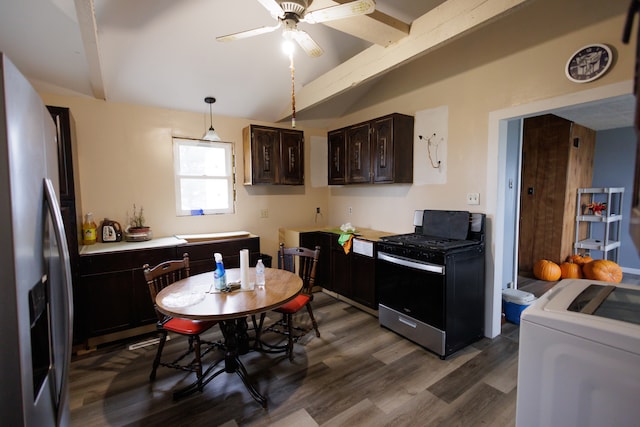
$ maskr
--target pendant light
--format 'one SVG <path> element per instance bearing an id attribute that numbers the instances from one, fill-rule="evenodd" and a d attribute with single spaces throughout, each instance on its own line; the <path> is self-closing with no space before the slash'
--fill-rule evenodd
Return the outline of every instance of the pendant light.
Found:
<path id="1" fill-rule="evenodd" d="M 217 101 L 214 97 L 207 97 L 203 99 L 205 100 L 204 101 L 209 104 L 210 114 L 210 127 L 203 137 L 202 138 L 203 140 L 214 141 L 221 141 L 221 139 L 215 130 L 212 125 L 212 109 L 211 105 Z"/>

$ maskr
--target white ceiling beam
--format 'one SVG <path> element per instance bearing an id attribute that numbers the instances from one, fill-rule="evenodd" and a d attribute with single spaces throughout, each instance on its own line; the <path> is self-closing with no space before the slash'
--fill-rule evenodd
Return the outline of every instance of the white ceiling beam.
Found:
<path id="1" fill-rule="evenodd" d="M 412 22 L 409 36 L 392 45 L 385 47 L 374 45 L 357 55 L 334 68 L 296 91 L 296 108 L 298 112 L 305 110 L 385 73 L 392 69 L 431 51 L 463 35 L 471 30 L 498 18 L 518 7 L 533 0 L 448 0 Z M 281 120 L 287 119 L 292 113 L 284 109 Z"/>
<path id="2" fill-rule="evenodd" d="M 79 27 L 88 64 L 90 84 L 95 98 L 105 100 L 106 96 L 102 74 L 100 57 L 97 36 L 97 26 L 95 16 L 94 0 L 74 0 L 75 4 Z"/>
<path id="3" fill-rule="evenodd" d="M 370 14 L 356 16 L 348 18 L 324 22 L 321 24 L 346 33 L 380 46 L 387 46 L 400 40 L 408 35 L 410 30 L 410 25 L 393 17 L 376 10 Z M 312 5 L 314 10 L 333 6 L 345 3 L 353 0 L 314 0 Z"/>

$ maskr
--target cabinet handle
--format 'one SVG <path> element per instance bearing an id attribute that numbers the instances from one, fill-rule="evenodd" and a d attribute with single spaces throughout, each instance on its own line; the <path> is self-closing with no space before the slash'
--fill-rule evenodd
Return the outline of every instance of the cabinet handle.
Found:
<path id="1" fill-rule="evenodd" d="M 288 148 L 289 164 L 289 171 L 290 173 L 294 171 L 295 169 L 295 152 L 294 147 L 290 147 Z"/>
<path id="2" fill-rule="evenodd" d="M 262 147 L 263 155 L 263 170 L 268 173 L 271 169 L 271 164 L 270 166 L 271 161 L 270 154 L 270 145 L 266 144 L 265 143 Z"/>
<path id="3" fill-rule="evenodd" d="M 379 162 L 380 168 L 386 168 L 386 163 L 387 153 L 386 155 L 387 147 L 387 139 L 385 138 L 380 138 L 379 149 Z"/>
<path id="4" fill-rule="evenodd" d="M 354 160 L 355 170 L 360 170 L 361 168 L 361 142 L 357 141 L 354 145 L 355 146 L 354 153 Z"/>
<path id="5" fill-rule="evenodd" d="M 337 147 L 335 151 L 334 152 L 333 160 L 334 162 L 334 167 L 336 171 L 336 172 L 340 172 L 340 160 L 339 162 L 340 156 L 340 147 Z"/>

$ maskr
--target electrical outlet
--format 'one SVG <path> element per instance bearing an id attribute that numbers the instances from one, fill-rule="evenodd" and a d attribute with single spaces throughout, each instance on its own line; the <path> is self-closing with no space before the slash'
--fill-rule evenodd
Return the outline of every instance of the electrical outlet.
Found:
<path id="1" fill-rule="evenodd" d="M 261 209 L 260 213 L 260 217 L 263 218 L 268 218 L 269 216 L 269 214 L 268 209 Z"/>
<path id="2" fill-rule="evenodd" d="M 479 197 L 479 193 L 467 193 L 467 204 L 470 205 L 478 205 L 480 204 Z"/>
<path id="3" fill-rule="evenodd" d="M 348 207 L 347 210 L 348 211 L 348 215 L 352 215 L 353 210 L 352 207 Z"/>
<path id="4" fill-rule="evenodd" d="M 316 213 L 319 214 L 321 213 L 320 208 L 321 207 L 316 207 Z"/>

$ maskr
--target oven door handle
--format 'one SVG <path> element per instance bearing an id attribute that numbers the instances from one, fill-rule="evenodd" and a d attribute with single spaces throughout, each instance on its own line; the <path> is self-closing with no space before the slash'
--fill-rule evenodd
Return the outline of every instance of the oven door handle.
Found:
<path id="1" fill-rule="evenodd" d="M 391 255 L 383 252 L 378 252 L 378 259 L 380 260 L 410 268 L 424 271 L 431 272 L 443 275 L 445 274 L 445 267 L 441 265 L 434 264 L 423 262 L 418 262 L 407 258 L 396 256 Z"/>

